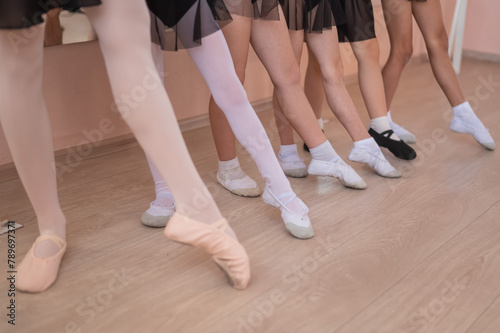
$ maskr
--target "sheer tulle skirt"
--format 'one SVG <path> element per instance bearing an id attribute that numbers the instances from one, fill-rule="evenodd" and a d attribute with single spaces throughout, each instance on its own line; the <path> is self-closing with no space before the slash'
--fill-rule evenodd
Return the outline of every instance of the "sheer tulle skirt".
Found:
<path id="1" fill-rule="evenodd" d="M 333 26 L 339 26 L 345 22 L 345 16 L 339 0 L 279 0 L 283 9 L 284 15 L 290 30 L 303 30 L 307 33 L 320 33 L 325 29 L 332 29 Z"/>
<path id="2" fill-rule="evenodd" d="M 371 0 L 340 0 L 346 16 L 346 23 L 338 27 L 338 36 L 339 42 L 357 42 L 371 39 L 376 37 L 375 32 L 375 25 L 373 9 Z"/>
<path id="3" fill-rule="evenodd" d="M 224 0 L 224 2 L 231 15 L 236 15 L 241 16 L 250 17 L 254 19 L 275 20 L 279 20 L 279 0 Z"/>
<path id="4" fill-rule="evenodd" d="M 189 48 L 201 45 L 203 38 L 219 30 L 221 26 L 231 22 L 231 15 L 222 0 L 147 0 L 148 5 L 151 13 L 151 29 L 152 41 L 161 46 L 163 50 L 168 50 L 173 51 L 182 48 Z"/>

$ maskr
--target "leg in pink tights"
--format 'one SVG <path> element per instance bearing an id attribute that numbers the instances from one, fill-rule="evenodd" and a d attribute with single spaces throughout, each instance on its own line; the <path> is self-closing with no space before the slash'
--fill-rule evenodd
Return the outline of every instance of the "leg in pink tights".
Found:
<path id="1" fill-rule="evenodd" d="M 23 275 L 22 270 L 26 271 L 26 265 L 21 264 L 18 268 L 19 273 L 17 283 L 17 287 L 22 290 L 33 291 L 46 288 L 54 282 L 57 274 L 57 270 L 65 248 L 65 231 L 66 221 L 59 204 L 56 183 L 56 178 L 50 122 L 42 94 L 42 74 L 44 25 L 39 25 L 27 30 L 21 30 L 14 32 L 7 30 L 0 30 L 0 57 L 4 63 L 0 68 L 0 121 L 18 172 L 36 214 L 41 235 L 30 251 L 39 258 L 46 258 L 56 256 L 48 266 L 55 266 L 55 270 L 45 266 L 47 274 L 40 274 L 40 278 L 30 283 L 29 279 L 31 271 Z M 16 48 L 12 46 L 10 37 L 13 32 L 22 36 L 24 32 L 30 35 L 28 42 Z"/>
<path id="2" fill-rule="evenodd" d="M 236 237 L 221 215 L 212 197 L 202 181 L 189 155 L 170 103 L 155 67 L 151 53 L 149 26 L 149 15 L 145 3 L 140 0 L 124 2 L 120 0 L 105 0 L 102 6 L 88 8 L 86 12 L 98 35 L 115 99 L 120 106 L 119 110 L 141 145 L 170 187 L 177 204 L 177 212 L 170 222 L 165 232 L 168 238 L 200 247 L 212 255 L 217 264 L 227 273 L 232 284 L 239 289 L 245 288 L 250 278 L 248 258 L 242 246 L 237 242 Z M 121 103 L 125 97 L 129 102 L 137 88 L 146 93 L 126 105 Z M 168 151 L 164 149 L 165 145 L 169 146 Z"/>
<path id="3" fill-rule="evenodd" d="M 169 101 L 160 83 L 150 52 L 148 15 L 145 3 L 139 0 L 124 1 L 116 0 L 104 0 L 103 5 L 86 9 L 88 15 L 99 37 L 114 96 L 126 121 L 136 135 L 139 142 L 152 159 L 170 185 L 177 201 L 180 213 L 175 216 L 166 232 L 169 238 L 200 247 L 211 254 L 216 262 L 228 275 L 235 288 L 245 288 L 249 281 L 250 273 L 247 255 L 222 216 L 196 171 L 183 140 Z M 0 31 L 0 50 L 3 60 L 10 64 L 1 68 L 0 89 L 2 93 L 1 121 L 24 185 L 34 205 L 40 224 L 41 236 L 18 268 L 18 289 L 39 293 L 49 287 L 56 279 L 60 260 L 65 249 L 64 234 L 64 218 L 58 205 L 50 135 L 50 128 L 41 93 L 42 53 L 42 33 L 35 34 L 18 52 L 11 51 L 7 36 L 8 32 Z M 39 250 L 43 242 L 52 242 L 52 248 L 57 247 L 57 253 Z M 141 89 L 141 98 L 130 99 L 130 94 L 136 92 Z M 30 99 L 23 98 L 27 87 L 32 89 Z M 171 147 L 166 154 L 164 148 L 166 143 Z M 33 126 L 31 120 L 38 123 Z M 30 169 L 30 165 L 37 167 Z"/>

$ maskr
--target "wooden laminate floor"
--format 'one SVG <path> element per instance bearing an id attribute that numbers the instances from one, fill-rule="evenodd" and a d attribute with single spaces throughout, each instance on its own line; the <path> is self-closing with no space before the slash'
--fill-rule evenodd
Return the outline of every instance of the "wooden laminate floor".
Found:
<path id="1" fill-rule="evenodd" d="M 417 135 L 417 159 L 410 162 L 398 160 L 386 151 L 387 158 L 402 171 L 403 177 L 397 180 L 380 178 L 364 165 L 351 163 L 368 184 L 367 191 L 345 189 L 337 180 L 314 176 L 290 180 L 298 195 L 308 204 L 316 236 L 306 241 L 296 240 L 286 232 L 278 210 L 264 204 L 260 198 L 251 199 L 237 197 L 223 190 L 215 181 L 217 162 L 214 145 L 208 127 L 185 133 L 185 139 L 199 171 L 251 258 L 252 280 L 246 291 L 235 291 L 207 255 L 200 250 L 168 241 L 161 230 L 144 227 L 138 219 L 153 198 L 152 180 L 142 150 L 132 141 L 94 149 L 91 155 L 63 176 L 59 184 L 61 202 L 68 220 L 68 251 L 63 261 L 59 278 L 55 285 L 43 294 L 17 294 L 17 326 L 7 325 L 6 236 L 0 236 L 0 284 L 1 332 L 323 332 L 354 333 L 375 332 L 498 333 L 500 327 L 500 153 L 486 151 L 469 136 L 452 133 L 448 128 L 451 111 L 432 75 L 428 62 L 411 66 L 406 70 L 393 106 L 393 117 Z M 496 140 L 500 144 L 500 64 L 465 60 L 461 77 L 464 90 Z M 1 216 L 26 224 L 17 234 L 18 260 L 26 253 L 37 235 L 35 216 L 14 170 L 5 168 L 0 173 Z M 326 134 L 345 160 L 353 143 L 325 106 Z M 279 144 L 271 111 L 259 113 L 276 149 Z M 262 185 L 262 179 L 246 153 L 239 147 L 241 165 Z M 350 91 L 364 122 L 369 123 L 357 86 L 349 86 Z M 306 162 L 311 157 L 303 152 Z"/>

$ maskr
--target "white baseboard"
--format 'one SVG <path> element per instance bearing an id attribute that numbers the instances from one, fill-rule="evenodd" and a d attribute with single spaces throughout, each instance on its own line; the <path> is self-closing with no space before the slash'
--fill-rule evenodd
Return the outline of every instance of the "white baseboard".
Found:
<path id="1" fill-rule="evenodd" d="M 493 54 L 475 51 L 469 50 L 464 50 L 463 52 L 463 56 L 470 59 L 480 60 L 484 61 L 495 62 L 500 62 L 500 54 Z"/>

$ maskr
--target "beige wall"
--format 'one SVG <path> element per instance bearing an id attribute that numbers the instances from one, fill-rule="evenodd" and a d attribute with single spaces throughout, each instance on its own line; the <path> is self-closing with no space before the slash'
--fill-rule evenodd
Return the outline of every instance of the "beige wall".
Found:
<path id="1" fill-rule="evenodd" d="M 105 73 L 103 60 L 96 42 L 45 48 L 45 94 L 53 126 L 55 149 L 59 150 L 68 148 L 98 139 L 108 139 L 129 133 L 129 129 L 112 109 L 112 100 L 108 80 Z M 193 63 L 183 50 L 177 53 L 166 53 L 165 60 L 167 76 L 165 82 L 179 121 L 207 114 L 209 91 Z M 492 0 L 469 0 L 468 18 L 465 37 L 464 48 L 476 51 L 500 55 L 500 21 L 495 18 L 500 11 L 500 2 Z M 250 53 L 245 87 L 251 102 L 267 99 L 271 96 L 272 86 L 268 76 L 255 54 Z M 381 48 L 381 65 L 386 61 L 389 51 L 389 44 L 379 0 L 374 0 L 377 34 Z M 346 76 L 356 75 L 357 71 L 356 61 L 348 45 L 341 45 Z M 451 25 L 455 0 L 441 0 L 447 28 Z M 418 56 L 425 53 L 425 46 L 414 22 L 414 55 Z M 0 129 L 0 166 L 12 161 Z M 304 51 L 303 62 L 307 62 L 307 55 Z M 301 72 L 306 72 L 304 63 Z"/>
<path id="2" fill-rule="evenodd" d="M 55 149 L 60 150 L 96 141 L 104 140 L 130 133 L 129 127 L 112 110 L 112 97 L 101 53 L 97 42 L 90 42 L 45 48 L 44 92 L 51 119 Z M 205 83 L 191 60 L 184 50 L 176 53 L 170 52 L 165 54 L 166 87 L 179 120 L 184 120 L 206 114 L 210 95 Z M 266 99 L 271 95 L 272 85 L 264 69 L 253 52 L 249 56 L 249 68 L 245 85 L 250 101 L 256 101 Z M 0 128 L 0 166 L 12 161 L 3 134 Z"/>

